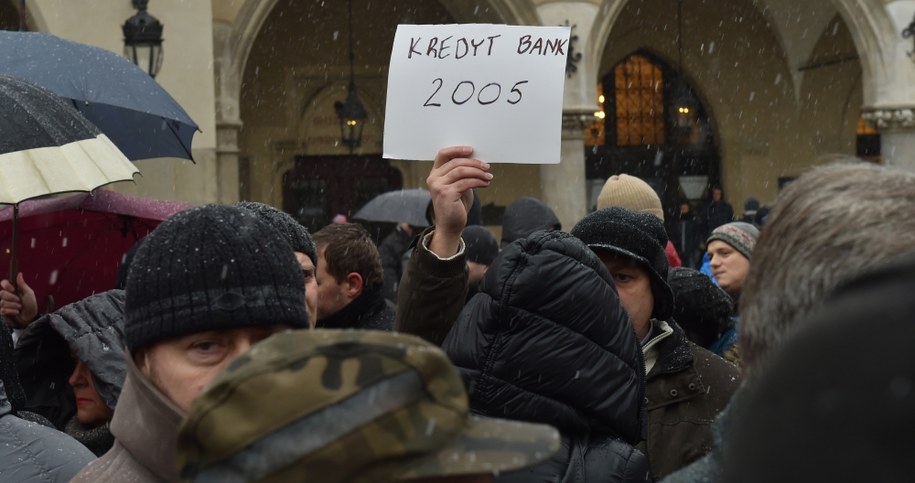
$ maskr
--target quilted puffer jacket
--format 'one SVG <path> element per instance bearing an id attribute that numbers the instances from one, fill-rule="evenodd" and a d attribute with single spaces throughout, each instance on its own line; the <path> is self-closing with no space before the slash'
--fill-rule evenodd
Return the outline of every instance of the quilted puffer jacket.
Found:
<path id="1" fill-rule="evenodd" d="M 598 258 L 579 240 L 563 232 L 539 232 L 506 247 L 487 272 L 479 293 L 468 302 L 442 346 L 462 373 L 468 386 L 472 411 L 482 415 L 548 424 L 557 428 L 564 438 L 561 450 L 545 463 L 520 473 L 501 475 L 496 481 L 591 482 L 650 481 L 648 460 L 632 446 L 643 440 L 646 426 L 644 364 L 640 347 L 608 272 Z"/>

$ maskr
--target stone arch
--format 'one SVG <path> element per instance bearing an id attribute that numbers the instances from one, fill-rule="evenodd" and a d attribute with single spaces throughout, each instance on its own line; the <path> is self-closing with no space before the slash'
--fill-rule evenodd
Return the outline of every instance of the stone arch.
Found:
<path id="1" fill-rule="evenodd" d="M 893 75 L 895 56 L 895 46 L 899 36 L 883 0 L 831 0 L 849 29 L 858 53 L 863 74 L 864 103 L 871 106 L 881 103 L 879 88 L 890 83 Z"/>
<path id="2" fill-rule="evenodd" d="M 242 84 L 249 58 L 256 42 L 270 15 L 279 4 L 279 0 L 241 0 L 242 4 L 238 7 L 232 20 L 214 20 L 214 59 L 217 135 L 217 149 L 221 164 L 229 165 L 240 162 L 248 163 L 239 159 L 238 133 L 243 121 L 241 111 Z M 458 22 L 486 22 L 516 24 L 539 24 L 539 18 L 531 0 L 482 0 L 471 5 L 463 0 L 439 0 L 439 5 Z M 383 112 L 383 106 L 374 106 L 376 112 Z M 249 171 L 239 164 L 239 170 Z"/>
<path id="3" fill-rule="evenodd" d="M 600 76 L 603 74 L 600 69 L 604 51 L 612 29 L 615 25 L 620 14 L 628 0 L 603 0 L 600 5 L 598 14 L 594 16 L 594 23 L 591 29 L 591 34 L 585 43 L 585 51 L 593 53 L 585 58 L 586 64 L 585 72 L 590 72 Z M 616 63 L 620 60 L 616 58 Z"/>
<path id="4" fill-rule="evenodd" d="M 279 0 L 246 0 L 231 25 L 214 25 L 214 52 L 216 85 L 216 122 L 240 122 L 239 101 L 242 77 L 252 47 L 264 23 Z"/>
<path id="5" fill-rule="evenodd" d="M 216 72 L 217 121 L 240 121 L 240 114 L 238 110 L 241 82 L 252 47 L 262 27 L 279 0 L 245 0 L 231 26 L 214 26 L 214 56 L 216 60 Z M 500 22 L 511 24 L 523 24 L 538 25 L 540 21 L 531 0 L 487 0 L 472 6 L 461 0 L 439 0 L 442 5 L 457 21 Z"/>
<path id="6" fill-rule="evenodd" d="M 849 29 L 854 40 L 863 72 L 864 100 L 866 105 L 880 104 L 879 87 L 887 84 L 892 80 L 896 54 L 895 46 L 899 36 L 883 0 L 829 0 Z M 611 31 L 616 24 L 619 15 L 629 0 L 602 0 L 591 31 L 591 35 L 586 44 L 589 51 L 595 53 L 587 60 L 591 72 L 597 73 Z M 785 33 L 778 28 L 778 23 L 773 21 L 774 33 L 783 46 L 789 39 L 785 38 Z M 768 10 L 766 0 L 754 4 L 768 18 L 773 20 L 773 13 Z"/>

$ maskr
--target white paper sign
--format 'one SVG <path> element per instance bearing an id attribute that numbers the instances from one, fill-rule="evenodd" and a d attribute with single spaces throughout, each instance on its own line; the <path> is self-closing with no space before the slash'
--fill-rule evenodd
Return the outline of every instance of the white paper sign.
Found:
<path id="1" fill-rule="evenodd" d="M 384 157 L 394 159 L 431 160 L 440 148 L 456 145 L 469 145 L 474 147 L 474 157 L 492 163 L 500 162 L 534 164 L 560 163 L 560 151 L 563 93 L 570 27 L 516 26 L 481 24 L 455 25 L 399 25 L 395 35 L 389 71 L 384 133 Z"/>

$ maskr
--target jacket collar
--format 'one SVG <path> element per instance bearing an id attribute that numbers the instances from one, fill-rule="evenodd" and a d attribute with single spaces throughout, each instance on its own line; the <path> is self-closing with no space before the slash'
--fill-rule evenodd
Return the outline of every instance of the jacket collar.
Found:
<path id="1" fill-rule="evenodd" d="M 376 313 L 383 309 L 386 303 L 382 295 L 381 286 L 377 287 L 367 288 L 359 296 L 332 316 L 317 322 L 317 328 L 341 329 L 350 328 L 369 328 L 364 326 L 369 323 Z"/>
<path id="2" fill-rule="evenodd" d="M 111 422 L 111 431 L 118 443 L 124 447 L 138 463 L 163 480 L 168 481 L 179 481 L 176 465 L 176 448 L 178 428 L 183 418 L 183 412 L 141 373 L 128 352 L 126 356 L 128 369 L 126 379 Z"/>
<path id="3" fill-rule="evenodd" d="M 694 359 L 684 332 L 674 321 L 667 323 L 673 331 L 673 333 L 657 342 L 655 346 L 658 352 L 658 358 L 654 366 L 648 374 L 648 380 L 663 374 L 671 374 L 681 372 L 693 366 Z"/>
<path id="4" fill-rule="evenodd" d="M 646 337 L 642 346 L 642 352 L 644 357 L 645 369 L 645 374 L 650 373 L 657 361 L 660 355 L 657 346 L 661 341 L 673 335 L 673 330 L 667 322 L 651 319 L 651 331 Z"/>

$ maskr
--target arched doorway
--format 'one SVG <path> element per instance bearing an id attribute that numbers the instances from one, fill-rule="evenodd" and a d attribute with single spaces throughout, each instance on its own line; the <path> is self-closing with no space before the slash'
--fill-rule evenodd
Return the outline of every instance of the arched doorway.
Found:
<path id="1" fill-rule="evenodd" d="M 641 178 L 655 188 L 662 200 L 668 219 L 673 219 L 673 211 L 682 199 L 697 203 L 708 185 L 720 183 L 720 158 L 708 112 L 696 96 L 695 91 L 674 68 L 647 51 L 639 50 L 625 57 L 604 75 L 598 87 L 601 110 L 586 137 L 587 154 L 586 175 L 592 186 L 590 201 L 593 206 L 603 181 L 611 175 L 624 173 Z"/>
<path id="2" fill-rule="evenodd" d="M 4 8 L 0 8 L 0 30 L 6 30 L 13 31 L 19 29 L 19 23 L 18 0 L 1 0 L 7 4 Z"/>
<path id="3" fill-rule="evenodd" d="M 319 228 L 330 221 L 336 213 L 350 215 L 373 196 L 384 191 L 401 188 L 407 175 L 401 167 L 382 158 L 382 134 L 388 65 L 395 29 L 400 23 L 453 23 L 454 19 L 440 3 L 406 0 L 391 4 L 359 0 L 352 1 L 353 49 L 356 92 L 368 115 L 360 144 L 351 151 L 340 142 L 340 128 L 334 105 L 346 97 L 350 77 L 347 3 L 312 0 L 277 0 L 265 16 L 251 44 L 240 87 L 239 102 L 241 126 L 238 139 L 239 151 L 245 160 L 242 180 L 247 188 L 244 197 L 280 206 L 312 228 Z"/>

